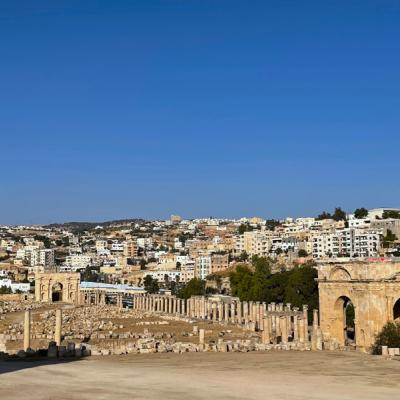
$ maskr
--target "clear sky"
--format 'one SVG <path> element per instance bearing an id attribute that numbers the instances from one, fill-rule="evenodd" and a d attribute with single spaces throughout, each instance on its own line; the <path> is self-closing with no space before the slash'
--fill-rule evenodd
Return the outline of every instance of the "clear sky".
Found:
<path id="1" fill-rule="evenodd" d="M 103 220 L 128 217 L 165 218 L 174 213 L 187 217 L 216 216 L 222 217 L 257 216 L 276 218 L 288 216 L 309 216 L 340 206 L 349 211 L 357 207 L 400 206 L 400 2 L 396 0 L 275 1 L 227 0 L 55 1 L 0 1 L 0 130 L 1 166 L 0 223 L 41 223 L 77 220 Z"/>

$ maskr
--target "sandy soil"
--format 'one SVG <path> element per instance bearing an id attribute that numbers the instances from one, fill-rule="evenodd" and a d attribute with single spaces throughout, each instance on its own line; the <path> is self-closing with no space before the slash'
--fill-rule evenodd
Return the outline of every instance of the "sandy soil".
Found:
<path id="1" fill-rule="evenodd" d="M 133 399 L 163 399 L 167 400 L 210 399 L 279 399 L 308 400 L 321 399 L 332 400 L 361 399 L 366 400 L 395 399 L 399 398 L 400 388 L 400 362 L 387 360 L 359 353 L 317 352 L 260 352 L 256 353 L 210 353 L 164 354 L 94 357 L 78 361 L 42 364 L 24 361 L 0 362 L 0 398 L 9 400 L 25 398 L 42 400 Z"/>

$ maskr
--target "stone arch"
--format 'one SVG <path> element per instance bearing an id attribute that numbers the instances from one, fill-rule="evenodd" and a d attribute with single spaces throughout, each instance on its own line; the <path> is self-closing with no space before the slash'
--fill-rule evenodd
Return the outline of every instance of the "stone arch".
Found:
<path id="1" fill-rule="evenodd" d="M 343 280 L 347 281 L 351 280 L 351 276 L 350 274 L 345 268 L 341 267 L 335 267 L 331 272 L 329 278 L 331 280 Z"/>
<path id="2" fill-rule="evenodd" d="M 337 340 L 339 344 L 343 345 L 347 345 L 352 343 L 356 345 L 355 327 L 354 322 L 356 319 L 356 308 L 353 301 L 346 295 L 342 295 L 336 300 L 334 304 L 334 308 L 335 320 L 333 329 Z"/>
<path id="3" fill-rule="evenodd" d="M 61 283 L 57 282 L 52 285 L 52 291 L 51 298 L 52 302 L 56 302 L 64 300 L 63 299 L 63 286 Z"/>
<path id="4" fill-rule="evenodd" d="M 395 320 L 399 320 L 400 322 L 400 298 L 394 303 L 393 310 L 393 319 Z"/>

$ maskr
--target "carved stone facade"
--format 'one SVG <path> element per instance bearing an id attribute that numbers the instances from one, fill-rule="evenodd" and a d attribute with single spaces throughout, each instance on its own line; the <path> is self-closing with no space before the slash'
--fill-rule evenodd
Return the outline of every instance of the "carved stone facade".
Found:
<path id="1" fill-rule="evenodd" d="M 68 303 L 79 304 L 80 294 L 80 273 L 39 273 L 35 275 L 35 297 L 36 301 L 45 302 L 55 302 L 60 301 Z"/>
<path id="2" fill-rule="evenodd" d="M 400 261 L 350 262 L 339 262 L 338 260 L 318 265 L 319 300 L 320 304 L 320 324 L 325 342 L 335 342 L 340 346 L 345 346 L 347 338 L 346 307 L 350 302 L 354 307 L 354 321 L 355 343 L 358 350 L 367 351 L 375 341 L 375 337 L 387 322 L 400 318 Z"/>

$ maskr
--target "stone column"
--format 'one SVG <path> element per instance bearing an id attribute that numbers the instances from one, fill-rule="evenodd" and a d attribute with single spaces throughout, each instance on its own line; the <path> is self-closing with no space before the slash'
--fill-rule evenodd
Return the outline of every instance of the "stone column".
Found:
<path id="1" fill-rule="evenodd" d="M 296 342 L 298 342 L 299 338 L 298 325 L 298 317 L 299 316 L 295 315 L 293 317 L 293 340 Z"/>
<path id="2" fill-rule="evenodd" d="M 199 343 L 200 345 L 204 345 L 205 341 L 205 330 L 203 329 L 199 329 Z"/>
<path id="3" fill-rule="evenodd" d="M 225 323 L 228 323 L 229 321 L 229 303 L 224 303 L 224 319 Z"/>
<path id="4" fill-rule="evenodd" d="M 248 302 L 249 312 L 249 320 L 252 322 L 254 322 L 254 317 L 253 302 L 251 301 Z"/>
<path id="5" fill-rule="evenodd" d="M 317 340 L 318 324 L 318 310 L 314 309 L 313 312 L 312 330 L 311 339 L 311 346 L 312 350 L 317 350 Z"/>
<path id="6" fill-rule="evenodd" d="M 214 322 L 217 321 L 217 304 L 214 302 L 212 302 L 212 319 Z"/>
<path id="7" fill-rule="evenodd" d="M 238 301 L 237 306 L 237 321 L 241 326 L 242 324 L 242 305 L 241 301 Z"/>
<path id="8" fill-rule="evenodd" d="M 186 298 L 186 315 L 189 317 L 191 317 L 191 310 L 190 305 L 191 307 L 191 301 L 189 297 L 187 300 Z"/>
<path id="9" fill-rule="evenodd" d="M 298 319 L 299 326 L 298 324 L 299 340 L 299 342 L 303 344 L 305 343 L 305 323 L 304 318 L 300 317 Z"/>
<path id="10" fill-rule="evenodd" d="M 235 317 L 236 319 L 235 312 L 235 303 L 233 302 L 231 302 L 231 322 L 234 323 L 235 323 Z"/>
<path id="11" fill-rule="evenodd" d="M 248 308 L 248 303 L 249 302 L 245 301 L 243 303 L 243 309 L 244 323 L 247 328 L 247 326 L 249 321 Z"/>
<path id="12" fill-rule="evenodd" d="M 259 330 L 264 330 L 264 308 L 263 304 L 260 304 L 259 309 L 258 326 Z"/>
<path id="13" fill-rule="evenodd" d="M 56 312 L 56 317 L 55 336 L 55 341 L 58 347 L 59 346 L 61 345 L 62 321 L 62 311 L 61 309 L 57 309 Z"/>
<path id="14" fill-rule="evenodd" d="M 255 304 L 255 319 L 257 328 L 259 328 L 260 322 L 260 302 L 257 301 Z"/>
<path id="15" fill-rule="evenodd" d="M 223 321 L 223 305 L 222 301 L 218 303 L 218 321 L 221 322 Z"/>
<path id="16" fill-rule="evenodd" d="M 24 316 L 24 334 L 23 339 L 24 337 L 24 351 L 27 351 L 30 347 L 30 330 L 31 314 L 30 310 L 26 310 Z"/>
<path id="17" fill-rule="evenodd" d="M 317 330 L 319 326 L 318 317 L 318 311 L 319 310 L 315 309 L 313 311 L 313 331 L 316 331 Z"/>
<path id="18" fill-rule="evenodd" d="M 281 316 L 280 319 L 281 337 L 282 343 L 286 344 L 288 341 L 288 335 L 287 324 L 287 320 L 286 316 Z"/>
<path id="19" fill-rule="evenodd" d="M 270 330 L 269 319 L 268 317 L 263 319 L 263 326 L 264 330 L 262 332 L 262 343 L 265 344 L 270 344 L 271 339 L 270 334 Z"/>
<path id="20" fill-rule="evenodd" d="M 304 328 L 304 333 L 306 342 L 310 341 L 309 340 L 308 327 L 308 305 L 303 305 L 303 310 Z"/>

